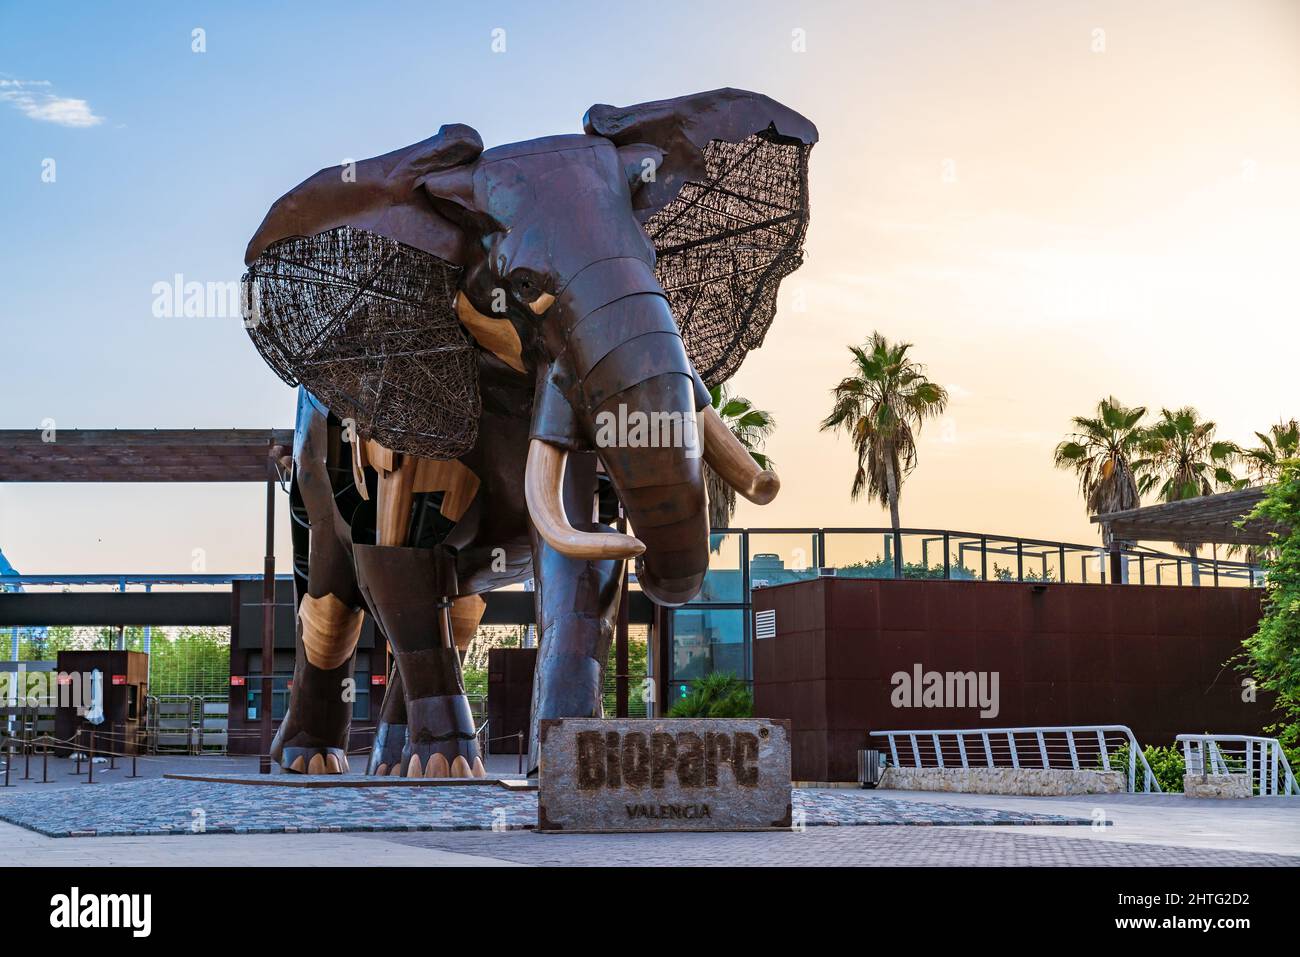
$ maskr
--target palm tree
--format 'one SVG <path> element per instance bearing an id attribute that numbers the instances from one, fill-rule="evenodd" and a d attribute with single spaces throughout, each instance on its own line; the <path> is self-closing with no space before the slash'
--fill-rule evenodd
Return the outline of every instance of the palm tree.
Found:
<path id="1" fill-rule="evenodd" d="M 1233 442 L 1215 439 L 1216 425 L 1213 421 L 1202 421 L 1196 408 L 1184 407 L 1177 410 L 1162 409 L 1160 419 L 1144 433 L 1142 447 L 1145 457 L 1132 464 L 1139 477 L 1139 491 L 1144 494 L 1153 490 L 1163 502 L 1173 502 L 1210 494 L 1217 489 L 1240 487 L 1230 465 L 1242 452 Z M 1174 543 L 1191 555 L 1193 582 L 1199 585 L 1199 569 L 1196 559 L 1199 542 Z"/>
<path id="2" fill-rule="evenodd" d="M 1089 514 L 1103 514 L 1136 508 L 1141 502 L 1132 462 L 1140 451 L 1144 433 L 1141 423 L 1147 412 L 1145 407 L 1126 408 L 1112 396 L 1098 402 L 1096 416 L 1079 416 L 1071 419 L 1076 431 L 1055 448 L 1054 463 L 1058 468 L 1074 470 Z"/>
<path id="3" fill-rule="evenodd" d="M 770 436 L 776 425 L 774 418 L 770 413 L 756 408 L 750 400 L 741 396 L 730 395 L 723 384 L 710 389 L 711 404 L 732 433 L 750 453 L 761 469 L 773 468 L 772 460 L 760 450 L 765 440 Z M 709 507 L 709 520 L 711 529 L 729 527 L 736 505 L 736 491 L 706 464 L 704 468 Z"/>
<path id="4" fill-rule="evenodd" d="M 911 343 L 892 343 L 876 331 L 863 346 L 849 346 L 855 371 L 833 389 L 834 403 L 832 411 L 821 424 L 821 431 L 843 430 L 850 436 L 857 454 L 857 467 L 850 493 L 855 501 L 865 490 L 869 498 L 889 507 L 893 530 L 900 529 L 899 505 L 902 483 L 918 463 L 915 436 L 925 421 L 942 413 L 948 401 L 947 390 L 927 378 L 921 366 L 908 357 Z"/>
<path id="5" fill-rule="evenodd" d="M 1300 422 L 1293 418 L 1272 425 L 1268 433 L 1255 432 L 1261 443 L 1258 447 L 1242 450 L 1241 457 L 1260 484 L 1270 484 L 1278 478 L 1283 460 L 1300 457 Z"/>

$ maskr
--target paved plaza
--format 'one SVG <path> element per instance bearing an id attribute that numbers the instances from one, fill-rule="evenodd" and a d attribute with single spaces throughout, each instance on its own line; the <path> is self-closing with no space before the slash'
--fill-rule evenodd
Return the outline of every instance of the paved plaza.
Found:
<path id="1" fill-rule="evenodd" d="M 307 865 L 473 866 L 545 865 L 1046 866 L 1300 866 L 1300 800 L 1196 801 L 1177 795 L 1125 795 L 1043 798 L 833 789 L 795 790 L 796 819 L 807 825 L 789 832 L 710 834 L 548 835 L 534 833 L 535 794 L 486 785 L 463 787 L 288 788 L 162 779 L 162 773 L 249 775 L 257 766 L 250 758 L 175 758 L 142 759 L 139 779 L 128 780 L 129 764 L 112 771 L 97 767 L 98 783 L 89 786 L 68 762 L 51 760 L 49 784 L 18 780 L 22 765 L 16 765 L 8 791 L 0 790 L 0 818 L 25 824 L 0 823 L 8 865 L 167 865 L 246 866 Z M 502 762 L 496 773 L 514 770 Z"/>

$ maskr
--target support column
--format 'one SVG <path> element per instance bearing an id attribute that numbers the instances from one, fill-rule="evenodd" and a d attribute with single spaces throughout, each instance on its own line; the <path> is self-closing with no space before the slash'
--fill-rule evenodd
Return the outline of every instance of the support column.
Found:
<path id="1" fill-rule="evenodd" d="M 275 567 L 274 550 L 275 478 L 271 476 L 266 483 L 266 536 L 263 579 L 262 680 L 260 725 L 261 735 L 259 773 L 270 774 L 272 769 L 270 754 L 273 736 L 272 716 L 273 706 Z M 274 469 L 274 462 L 268 459 L 268 469 Z M 274 448 L 269 455 L 274 456 Z"/>

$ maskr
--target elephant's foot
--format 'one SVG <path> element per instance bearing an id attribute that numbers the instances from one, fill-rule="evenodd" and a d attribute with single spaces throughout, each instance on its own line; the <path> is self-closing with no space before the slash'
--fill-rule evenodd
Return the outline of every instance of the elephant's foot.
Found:
<path id="1" fill-rule="evenodd" d="M 408 733 L 398 763 L 386 767 L 379 765 L 375 773 L 387 773 L 391 776 L 435 778 L 460 778 L 485 777 L 485 771 L 478 749 L 471 712 L 465 695 L 442 695 L 407 701 Z"/>
<path id="2" fill-rule="evenodd" d="M 341 774 L 350 771 L 347 750 L 352 703 L 341 694 L 343 678 L 350 677 L 350 664 L 326 672 L 300 660 L 295 673 L 288 712 L 278 728 L 271 750 L 271 756 L 286 772 L 310 774 Z"/>
<path id="3" fill-rule="evenodd" d="M 367 768 L 366 775 L 386 775 L 390 773 L 390 769 L 401 766 L 403 749 L 408 735 L 407 724 L 392 724 L 381 721 L 377 729 Z"/>
<path id="4" fill-rule="evenodd" d="M 343 774 L 350 770 L 346 749 L 346 733 L 341 745 L 315 739 L 294 726 L 290 719 L 286 718 L 278 729 L 271 748 L 271 756 L 286 772 L 312 774 Z"/>
<path id="5" fill-rule="evenodd" d="M 289 773 L 303 773 L 311 775 L 331 775 L 347 773 L 350 769 L 346 753 L 343 749 L 328 747 L 285 747 L 281 758 L 277 759 L 283 768 Z"/>

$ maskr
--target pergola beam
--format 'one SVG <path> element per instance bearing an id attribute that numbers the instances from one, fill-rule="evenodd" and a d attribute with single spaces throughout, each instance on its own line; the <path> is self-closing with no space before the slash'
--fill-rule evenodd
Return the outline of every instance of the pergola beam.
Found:
<path id="1" fill-rule="evenodd" d="M 96 430 L 62 429 L 49 433 L 36 430 L 0 430 L 0 482 L 265 482 L 271 474 L 268 450 L 277 444 L 287 453 L 293 445 L 293 429 L 220 429 Z"/>
<path id="2" fill-rule="evenodd" d="M 1241 528 L 1237 526 L 1263 498 L 1266 490 L 1262 487 L 1245 489 L 1092 516 L 1091 522 L 1103 525 L 1109 532 L 1111 540 L 1189 542 L 1201 544 L 1268 545 L 1274 543 L 1273 533 L 1286 534 L 1288 529 L 1276 523 L 1257 519 L 1244 522 Z"/>

